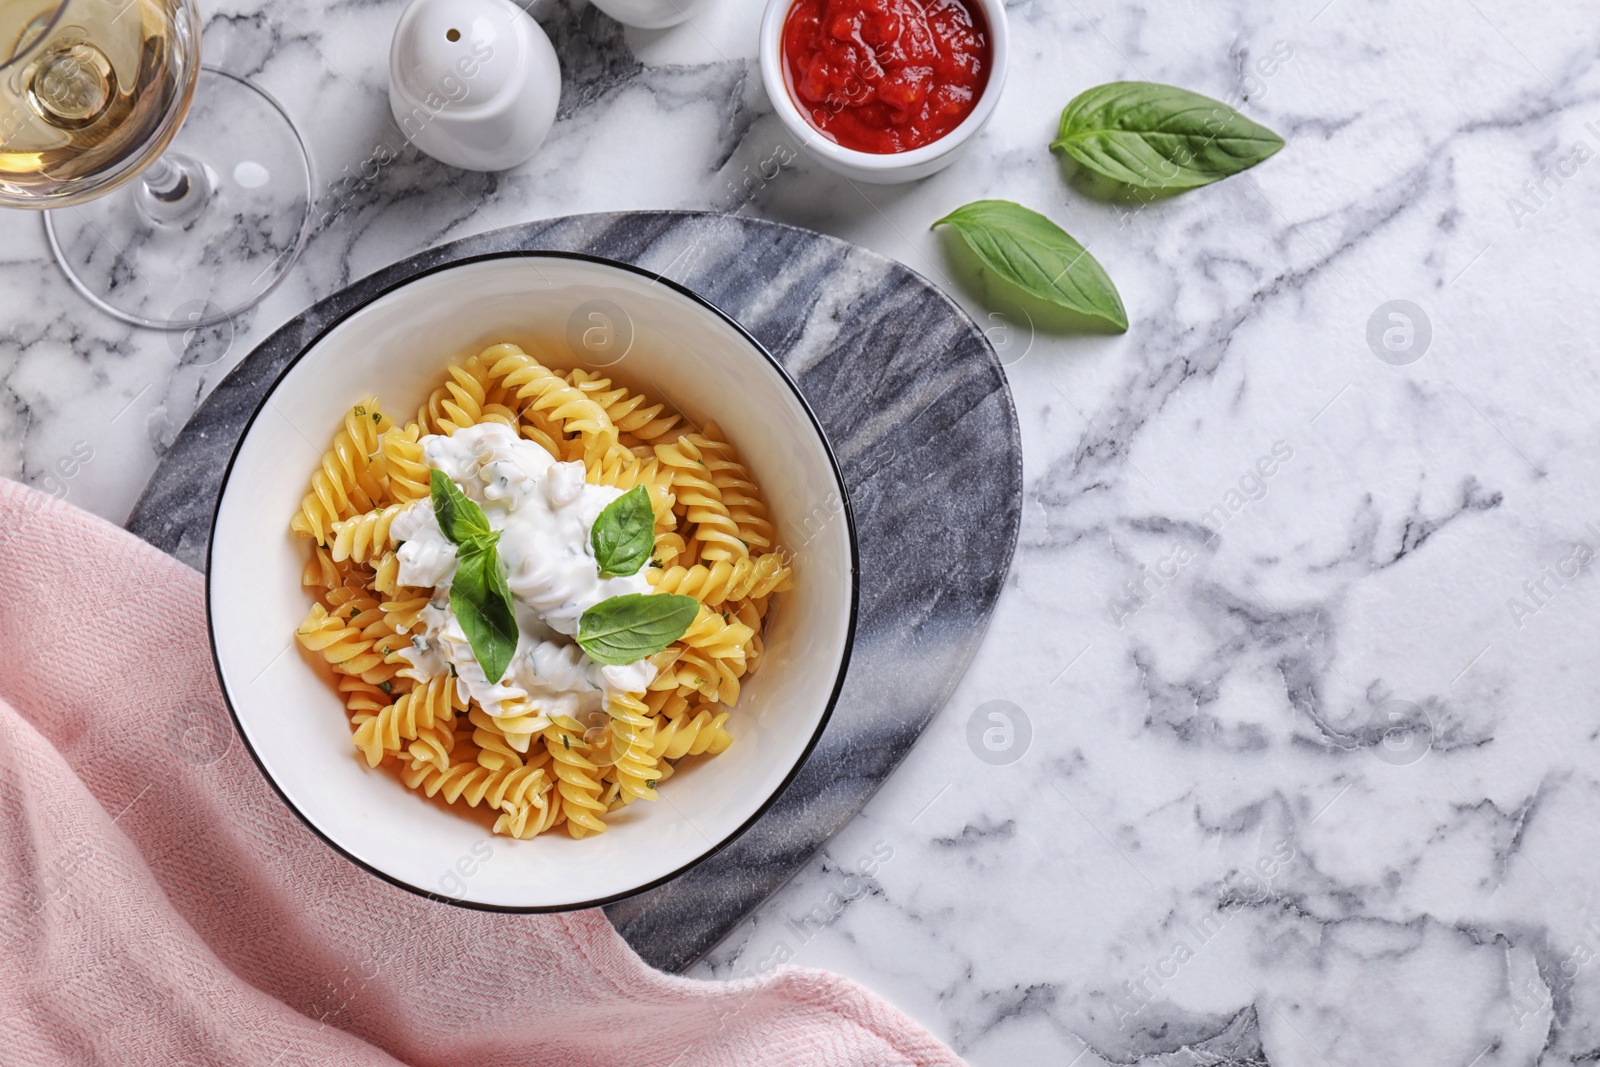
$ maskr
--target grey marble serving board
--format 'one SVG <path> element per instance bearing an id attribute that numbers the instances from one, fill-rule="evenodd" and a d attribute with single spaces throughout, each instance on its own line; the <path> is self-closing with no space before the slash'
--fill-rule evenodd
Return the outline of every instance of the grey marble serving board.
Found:
<path id="1" fill-rule="evenodd" d="M 639 265 L 688 287 L 736 318 L 785 364 L 823 424 L 844 472 L 860 542 L 860 615 L 851 665 L 831 722 L 800 774 L 758 823 L 720 853 L 667 885 L 606 908 L 612 923 L 647 961 L 668 971 L 685 969 L 782 884 L 866 803 L 942 707 L 976 649 L 1010 565 L 1022 511 L 1022 455 L 1016 414 L 1000 363 L 976 324 L 937 288 L 899 263 L 836 239 L 782 224 L 713 213 L 648 212 L 581 215 L 540 221 L 452 242 L 384 269 L 319 302 L 272 334 L 221 382 L 177 437 L 133 511 L 127 528 L 161 549 L 200 569 L 227 460 L 246 423 L 284 367 L 328 324 L 392 285 L 441 264 L 494 251 L 548 249 L 582 252 Z"/>

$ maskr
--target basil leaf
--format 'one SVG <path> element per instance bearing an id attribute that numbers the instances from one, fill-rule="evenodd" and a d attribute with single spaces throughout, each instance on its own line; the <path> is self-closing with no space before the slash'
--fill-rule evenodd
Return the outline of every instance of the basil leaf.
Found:
<path id="1" fill-rule="evenodd" d="M 638 485 L 610 503 L 599 515 L 591 529 L 590 540 L 601 578 L 634 575 L 649 559 L 654 547 L 654 514 L 646 487 Z"/>
<path id="2" fill-rule="evenodd" d="M 701 605 L 695 598 L 676 594 L 627 594 L 606 599 L 585 611 L 580 619 L 578 642 L 591 659 L 600 664 L 617 665 L 628 664 L 659 652 L 683 635 L 698 615 Z"/>
<path id="3" fill-rule="evenodd" d="M 445 537 L 457 546 L 457 567 L 450 589 L 450 608 L 457 618 L 479 664 L 491 684 L 500 682 L 515 652 L 519 634 L 512 599 L 496 548 L 501 533 L 491 529 L 483 512 L 444 472 L 433 468 L 430 473 L 430 493 L 437 523 Z"/>
<path id="4" fill-rule="evenodd" d="M 1001 200 L 982 200 L 967 204 L 934 223 L 933 227 L 948 225 L 959 234 L 991 271 L 1033 296 L 1081 314 L 1101 319 L 1125 331 L 1129 323 L 1118 292 L 1100 264 L 1074 239 L 1046 217 L 1014 203 Z"/>
<path id="5" fill-rule="evenodd" d="M 1057 139 L 1049 147 L 1063 150 L 1087 168 L 1113 180 L 1144 189 L 1186 189 L 1208 184 L 1250 168 L 1278 152 L 1285 143 L 1276 133 L 1248 119 L 1220 101 L 1176 87 L 1144 82 L 1115 82 L 1087 90 L 1073 99 L 1062 112 Z"/>
<path id="6" fill-rule="evenodd" d="M 510 594 L 496 551 L 491 546 L 460 550 L 450 594 L 450 606 L 470 644 L 475 657 L 491 683 L 500 682 L 516 649 L 519 632 Z"/>
<path id="7" fill-rule="evenodd" d="M 496 537 L 479 505 L 471 499 L 442 471 L 433 468 L 430 472 L 431 498 L 437 522 L 445 537 L 457 546 L 463 546 L 469 542 Z"/>

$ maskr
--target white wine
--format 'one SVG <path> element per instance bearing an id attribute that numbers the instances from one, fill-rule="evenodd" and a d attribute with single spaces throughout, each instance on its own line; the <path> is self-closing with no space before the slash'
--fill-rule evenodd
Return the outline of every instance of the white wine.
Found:
<path id="1" fill-rule="evenodd" d="M 305 145 L 288 114 L 266 91 L 224 71 L 201 65 L 197 0 L 0 0 L 0 207 L 38 208 L 52 253 L 70 283 L 99 310 L 135 325 L 195 334 L 254 304 L 285 276 L 311 233 L 312 174 Z M 249 240 L 240 240 L 240 226 L 249 227 Z"/>
<path id="2" fill-rule="evenodd" d="M 0 0 L 0 206 L 51 208 L 80 202 L 101 194 L 135 176 L 167 146 L 187 111 L 199 70 L 199 42 L 193 0 Z"/>

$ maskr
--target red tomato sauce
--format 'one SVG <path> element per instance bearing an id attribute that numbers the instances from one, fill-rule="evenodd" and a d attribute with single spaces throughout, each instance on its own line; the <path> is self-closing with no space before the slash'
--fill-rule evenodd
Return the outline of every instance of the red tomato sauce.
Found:
<path id="1" fill-rule="evenodd" d="M 876 154 L 905 152 L 931 143 L 953 130 L 972 112 L 990 75 L 991 39 L 981 11 L 962 0 L 797 0 L 788 12 L 783 31 L 782 47 L 790 94 L 814 126 L 843 147 Z"/>

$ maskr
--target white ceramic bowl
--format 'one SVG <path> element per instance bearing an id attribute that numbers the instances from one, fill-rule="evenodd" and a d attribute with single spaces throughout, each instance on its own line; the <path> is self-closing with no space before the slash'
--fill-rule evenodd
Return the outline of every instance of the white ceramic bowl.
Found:
<path id="1" fill-rule="evenodd" d="M 812 125 L 794 101 L 782 52 L 783 26 L 795 0 L 768 0 L 760 31 L 759 54 L 764 86 L 779 119 L 794 138 L 825 167 L 850 179 L 873 184 L 890 184 L 914 181 L 931 175 L 951 164 L 988 121 L 998 103 L 1004 85 L 1008 63 L 1008 32 L 1004 0 L 969 0 L 987 20 L 991 41 L 991 74 L 972 112 L 954 130 L 928 145 L 904 153 L 876 154 L 844 148 Z"/>
<path id="2" fill-rule="evenodd" d="M 842 683 L 854 627 L 857 595 L 855 537 L 841 475 L 814 416 L 780 366 L 737 324 L 686 290 L 635 268 L 570 254 L 517 253 L 487 256 L 434 270 L 385 292 L 325 331 L 283 373 L 249 423 L 226 474 L 209 548 L 208 604 L 214 655 L 239 732 L 267 778 L 306 824 L 349 859 L 402 888 L 471 906 L 518 911 L 561 910 L 603 904 L 659 884 L 715 852 L 753 822 L 793 777 L 824 727 Z M 736 742 L 719 757 L 688 763 L 662 787 L 658 803 L 639 802 L 610 817 L 608 833 L 576 842 L 560 831 L 525 842 L 504 838 L 404 787 L 391 773 L 367 768 L 352 744 L 345 714 L 323 666 L 291 639 L 311 602 L 299 584 L 307 545 L 287 532 L 313 470 L 351 404 L 372 393 L 399 419 L 416 410 L 451 361 L 506 339 L 560 367 L 601 365 L 606 376 L 667 398 L 695 422 L 719 422 L 766 493 L 780 541 L 795 557 L 797 587 L 774 602 L 762 668 L 746 685 L 727 725 Z"/>

